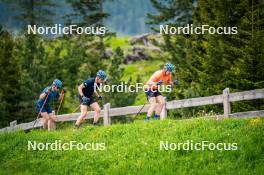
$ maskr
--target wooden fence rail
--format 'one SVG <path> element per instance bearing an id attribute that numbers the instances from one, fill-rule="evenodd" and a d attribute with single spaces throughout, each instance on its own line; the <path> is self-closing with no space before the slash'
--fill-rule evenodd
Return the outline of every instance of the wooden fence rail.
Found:
<path id="1" fill-rule="evenodd" d="M 229 88 L 223 89 L 223 94 L 205 97 L 194 98 L 179 100 L 175 100 L 166 102 L 162 110 L 161 115 L 161 119 L 165 119 L 167 116 L 167 110 L 174 109 L 199 106 L 217 104 L 223 104 L 224 112 L 224 117 L 230 117 L 241 118 L 259 116 L 264 116 L 264 110 L 258 111 L 253 111 L 243 112 L 231 114 L 231 107 L 230 103 L 233 102 L 247 100 L 260 99 L 264 98 L 264 89 L 259 89 L 247 91 L 232 93 L 229 92 Z M 149 109 L 150 105 L 148 104 L 143 107 L 143 105 L 135 106 L 131 106 L 115 108 L 110 108 L 110 104 L 108 102 L 104 107 L 100 114 L 100 117 L 103 117 L 104 125 L 110 125 L 111 121 L 111 117 L 117 116 L 130 115 L 137 114 L 142 107 L 141 113 L 145 113 Z M 17 124 L 17 121 L 11 122 L 9 127 L 4 128 L 0 129 L 0 132 L 7 132 L 17 130 L 28 130 L 33 128 L 34 121 L 27 123 Z M 68 114 L 58 115 L 56 120 L 57 122 L 70 121 L 75 121 L 80 115 L 80 113 L 74 113 Z M 38 119 L 34 127 L 34 128 L 42 126 L 42 123 L 40 119 Z M 94 115 L 93 111 L 86 116 L 86 119 L 91 119 Z"/>

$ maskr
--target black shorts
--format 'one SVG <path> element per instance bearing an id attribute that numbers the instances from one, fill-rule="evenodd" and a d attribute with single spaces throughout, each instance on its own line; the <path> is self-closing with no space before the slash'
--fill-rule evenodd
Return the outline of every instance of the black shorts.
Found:
<path id="1" fill-rule="evenodd" d="M 162 94 L 157 90 L 153 90 L 149 89 L 146 91 L 147 100 L 148 99 L 152 97 L 156 97 Z"/>
<path id="2" fill-rule="evenodd" d="M 81 105 L 85 105 L 89 106 L 94 103 L 96 102 L 93 97 L 89 97 L 90 101 L 89 99 L 89 102 L 83 102 L 81 95 L 79 98 L 80 100 Z"/>

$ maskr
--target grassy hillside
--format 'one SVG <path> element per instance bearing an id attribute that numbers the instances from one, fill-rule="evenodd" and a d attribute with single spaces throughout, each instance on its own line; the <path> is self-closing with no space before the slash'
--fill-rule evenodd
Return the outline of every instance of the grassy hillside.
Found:
<path id="1" fill-rule="evenodd" d="M 189 120 L 180 120 L 152 121 L 148 123 L 140 121 L 131 124 L 115 125 L 107 127 L 97 127 L 87 126 L 77 130 L 73 129 L 71 126 L 54 132 L 48 132 L 40 130 L 32 131 L 28 133 L 20 132 L 0 135 L 0 174 L 139 174 L 223 174 L 263 174 L 264 154 L 264 119 L 258 119 L 238 120 L 232 119 L 228 120 L 216 121 L 212 119 L 193 119 Z M 106 150 L 102 151 L 79 151 L 75 150 L 69 151 L 27 151 L 27 140 L 41 142 L 53 142 L 58 139 L 64 142 L 76 141 L 85 143 L 90 142 L 106 142 Z M 200 142 L 204 140 L 215 143 L 237 143 L 238 147 L 238 151 L 211 151 L 207 150 L 203 151 L 186 151 L 182 150 L 170 151 L 159 151 L 160 141 L 165 141 L 178 143 L 187 141 L 188 140 L 193 140 L 193 142 Z"/>
<path id="2" fill-rule="evenodd" d="M 118 47 L 119 47 L 124 50 L 129 49 L 131 49 L 132 46 L 129 43 L 129 41 L 130 37 L 111 37 L 110 39 L 106 40 L 105 39 L 105 44 L 109 46 L 110 48 L 114 50 Z"/>

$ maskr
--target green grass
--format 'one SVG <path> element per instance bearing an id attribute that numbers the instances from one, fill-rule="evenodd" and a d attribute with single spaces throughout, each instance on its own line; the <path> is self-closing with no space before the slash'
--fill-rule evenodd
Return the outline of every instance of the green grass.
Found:
<path id="1" fill-rule="evenodd" d="M 192 119 L 190 120 L 178 120 L 152 121 L 148 123 L 140 121 L 130 124 L 119 124 L 106 127 L 96 127 L 88 126 L 75 130 L 69 127 L 53 132 L 49 132 L 41 130 L 32 131 L 28 133 L 20 132 L 5 134 L 0 134 L 0 174 L 135 174 L 139 175 L 158 174 L 236 174 L 263 174 L 264 168 L 264 119 L 251 119 L 243 120 L 229 119 L 220 121 L 216 121 L 212 119 Z M 79 151 L 75 150 L 69 151 L 27 151 L 27 140 L 41 142 L 53 142 L 58 139 L 64 142 L 74 141 L 86 143 L 87 142 L 105 142 L 107 147 L 105 151 Z M 159 151 L 159 145 L 160 141 L 167 141 L 172 142 L 184 142 L 187 140 L 192 140 L 198 142 L 205 140 L 216 143 L 231 143 L 236 142 L 238 145 L 238 151 L 186 151 L 182 150 L 178 151 Z"/>
<path id="2" fill-rule="evenodd" d="M 122 49 L 127 49 L 131 48 L 131 45 L 129 43 L 129 37 L 112 37 L 104 42 L 108 45 L 114 50 L 118 47 L 120 47 Z"/>
<path id="3" fill-rule="evenodd" d="M 139 76 L 142 82 L 146 82 L 154 72 L 160 69 L 163 63 L 162 61 L 155 60 L 147 61 L 141 60 L 143 61 L 138 61 L 128 65 L 123 65 L 124 71 L 124 73 L 123 80 L 128 81 L 131 76 L 133 78 L 132 81 L 136 81 L 138 75 Z"/>

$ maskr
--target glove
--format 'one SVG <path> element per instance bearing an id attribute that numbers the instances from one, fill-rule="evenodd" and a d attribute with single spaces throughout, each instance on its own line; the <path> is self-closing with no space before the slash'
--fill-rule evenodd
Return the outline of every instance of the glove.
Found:
<path id="1" fill-rule="evenodd" d="M 179 80 L 176 80 L 172 83 L 177 86 L 181 84 L 180 83 Z"/>
<path id="2" fill-rule="evenodd" d="M 101 96 L 98 97 L 100 101 L 101 100 L 104 98 Z"/>
<path id="3" fill-rule="evenodd" d="M 82 101 L 85 103 L 89 103 L 90 99 L 90 98 L 83 96 L 82 97 Z"/>
<path id="4" fill-rule="evenodd" d="M 161 81 L 157 82 L 157 85 L 161 85 L 163 82 L 163 80 L 159 80 Z"/>

